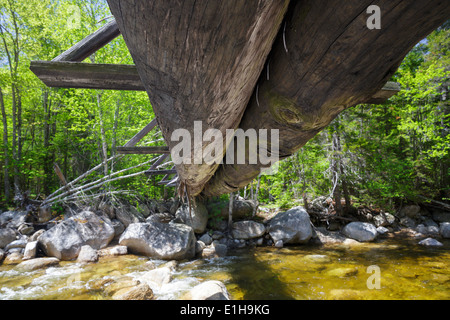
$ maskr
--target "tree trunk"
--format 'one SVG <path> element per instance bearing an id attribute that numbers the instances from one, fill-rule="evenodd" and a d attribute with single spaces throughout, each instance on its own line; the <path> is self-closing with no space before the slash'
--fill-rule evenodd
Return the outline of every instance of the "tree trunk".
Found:
<path id="1" fill-rule="evenodd" d="M 245 111 L 239 127 L 245 131 L 249 129 L 278 129 L 280 138 L 278 158 L 283 159 L 291 155 L 324 128 L 344 109 L 369 100 L 386 83 L 396 70 L 405 56 L 415 44 L 447 20 L 450 13 L 450 7 L 445 1 L 437 0 L 421 1 L 383 0 L 376 3 L 381 10 L 382 28 L 373 30 L 369 29 L 366 24 L 370 15 L 366 12 L 368 7 L 374 3 L 370 0 L 324 1 L 305 0 L 292 3 L 269 57 L 269 62 L 265 71 L 261 75 L 251 99 Z M 225 164 L 220 167 L 206 185 L 203 192 L 203 196 L 213 196 L 231 192 L 242 187 L 257 176 L 264 163 L 250 164 L 247 157 L 246 164 Z"/>
<path id="2" fill-rule="evenodd" d="M 7 117 L 5 108 L 3 94 L 1 86 L 0 89 L 0 105 L 2 114 L 3 130 L 3 138 L 4 164 L 3 168 L 4 174 L 4 190 L 5 202 L 7 203 L 11 200 L 10 187 L 9 164 L 9 159 L 8 140 L 8 136 Z"/>

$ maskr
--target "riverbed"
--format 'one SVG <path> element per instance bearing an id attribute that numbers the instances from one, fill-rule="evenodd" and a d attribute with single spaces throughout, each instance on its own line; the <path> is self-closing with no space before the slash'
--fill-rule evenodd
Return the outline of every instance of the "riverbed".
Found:
<path id="1" fill-rule="evenodd" d="M 450 240 L 445 240 L 442 247 L 422 247 L 414 240 L 385 239 L 372 243 L 287 246 L 283 248 L 265 247 L 245 248 L 230 252 L 227 257 L 181 261 L 173 269 L 173 280 L 159 288 L 153 290 L 156 298 L 161 300 L 182 299 L 191 288 L 205 280 L 219 280 L 225 284 L 233 300 L 265 299 L 292 300 L 367 299 L 450 299 Z M 150 259 L 145 257 L 128 254 L 123 256 L 103 257 L 96 263 L 82 264 L 72 261 L 62 261 L 59 266 L 28 272 L 17 271 L 14 265 L 0 265 L 0 300 L 32 299 L 37 300 L 103 300 L 112 298 L 99 283 L 105 283 L 108 278 L 115 279 L 126 276 L 138 280 L 142 280 L 143 275 L 151 269 L 166 265 L 167 261 Z"/>

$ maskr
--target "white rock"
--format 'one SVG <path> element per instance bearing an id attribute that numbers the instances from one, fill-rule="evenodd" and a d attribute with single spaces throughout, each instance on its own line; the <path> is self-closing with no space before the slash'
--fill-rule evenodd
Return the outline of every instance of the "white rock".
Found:
<path id="1" fill-rule="evenodd" d="M 348 237 L 356 240 L 361 242 L 372 241 L 376 238 L 377 234 L 377 230 L 375 226 L 370 223 L 364 222 L 352 222 L 348 224 L 342 229 L 342 233 Z"/>
<path id="2" fill-rule="evenodd" d="M 27 260 L 32 259 L 36 257 L 37 247 L 37 241 L 31 241 L 33 242 L 28 242 L 25 247 L 24 253 L 23 260 Z"/>
<path id="3" fill-rule="evenodd" d="M 230 300 L 230 296 L 227 290 L 225 285 L 220 281 L 210 280 L 211 281 L 206 281 L 196 286 L 189 291 L 186 298 L 192 300 Z"/>
<path id="4" fill-rule="evenodd" d="M 444 245 L 440 242 L 432 238 L 427 238 L 425 239 L 420 241 L 419 244 L 419 245 L 430 246 L 442 246 Z"/>

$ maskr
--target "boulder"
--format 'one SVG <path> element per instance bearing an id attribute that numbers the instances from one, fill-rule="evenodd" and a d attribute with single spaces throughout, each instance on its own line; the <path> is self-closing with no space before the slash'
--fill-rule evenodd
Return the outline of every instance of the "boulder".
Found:
<path id="1" fill-rule="evenodd" d="M 175 215 L 176 219 L 175 221 L 178 222 L 183 223 L 192 227 L 195 233 L 202 233 L 205 231 L 208 220 L 208 212 L 205 205 L 198 201 L 194 203 L 191 203 L 191 207 L 189 209 L 189 205 L 184 205 L 178 208 Z"/>
<path id="2" fill-rule="evenodd" d="M 432 238 L 428 238 L 421 240 L 419 243 L 419 245 L 428 246 L 443 246 L 443 244 L 437 240 Z"/>
<path id="3" fill-rule="evenodd" d="M 278 213 L 269 223 L 269 233 L 275 244 L 278 240 L 282 240 L 282 244 L 299 244 L 308 242 L 312 236 L 312 231 L 310 219 L 308 214 L 304 208 L 299 206 L 300 207 L 295 207 L 285 212 Z"/>
<path id="4" fill-rule="evenodd" d="M 259 237 L 263 236 L 266 230 L 264 224 L 257 222 L 249 220 L 245 220 L 247 221 L 242 221 L 234 222 L 232 226 L 232 234 L 235 239 L 245 239 L 245 240 Z"/>
<path id="5" fill-rule="evenodd" d="M 79 214 L 64 221 L 46 231 L 40 236 L 38 240 L 46 255 L 55 257 L 61 260 L 74 260 L 78 255 L 82 246 L 89 245 L 95 249 L 100 249 L 106 247 L 113 238 L 115 233 L 113 227 L 105 220 L 97 216 L 92 212 L 88 211 L 84 211 Z"/>
<path id="6" fill-rule="evenodd" d="M 78 255 L 77 262 L 85 263 L 90 262 L 94 262 L 98 261 L 99 256 L 97 252 L 98 251 L 92 248 L 92 247 L 88 245 L 83 245 L 85 246 L 82 246 Z"/>
<path id="7" fill-rule="evenodd" d="M 222 282 L 214 280 L 209 280 L 211 281 L 206 281 L 198 285 L 191 289 L 185 297 L 188 300 L 230 300 L 230 296 L 225 286 Z"/>
<path id="8" fill-rule="evenodd" d="M 32 271 L 38 269 L 46 268 L 52 266 L 58 265 L 59 263 L 59 259 L 52 257 L 44 257 L 42 258 L 38 258 L 27 260 L 22 262 L 16 266 L 16 269 L 22 271 Z"/>
<path id="9" fill-rule="evenodd" d="M 5 253 L 1 248 L 0 251 L 0 264 L 5 256 Z"/>
<path id="10" fill-rule="evenodd" d="M 9 228 L 1 228 L 0 231 L 0 248 L 4 248 L 10 243 L 16 240 L 16 233 L 13 229 Z"/>
<path id="11" fill-rule="evenodd" d="M 450 238 L 450 222 L 444 222 L 440 224 L 439 232 L 443 238 Z"/>
<path id="12" fill-rule="evenodd" d="M 407 205 L 400 210 L 399 215 L 400 217 L 404 217 L 405 216 L 414 219 L 419 217 L 420 213 L 420 206 L 416 205 Z"/>
<path id="13" fill-rule="evenodd" d="M 179 260 L 193 258 L 195 255 L 195 245 L 196 239 L 192 228 L 188 225 L 172 223 L 168 224 L 155 222 L 149 223 L 136 223 L 130 224 L 119 239 L 119 244 L 127 246 L 129 251 L 134 253 L 141 254 L 159 259 L 174 260 Z"/>
<path id="14" fill-rule="evenodd" d="M 376 238 L 377 234 L 377 229 L 373 224 L 365 222 L 351 222 L 342 228 L 342 233 L 346 236 L 350 238 L 361 242 L 372 241 Z"/>

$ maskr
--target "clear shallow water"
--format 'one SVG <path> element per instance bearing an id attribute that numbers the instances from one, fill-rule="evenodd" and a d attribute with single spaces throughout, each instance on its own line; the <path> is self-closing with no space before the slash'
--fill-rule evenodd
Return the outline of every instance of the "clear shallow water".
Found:
<path id="1" fill-rule="evenodd" d="M 416 241 L 387 240 L 379 243 L 368 243 L 356 245 L 297 246 L 287 247 L 281 249 L 262 247 L 237 251 L 225 258 L 180 262 L 173 274 L 174 280 L 153 291 L 158 299 L 179 299 L 194 286 L 205 280 L 219 280 L 225 283 L 233 299 L 412 299 L 450 299 L 450 241 L 444 241 L 444 247 L 434 248 L 418 246 Z M 0 266 L 0 300 L 13 299 L 111 299 L 99 282 L 105 279 L 117 279 L 126 275 L 139 281 L 147 271 L 167 262 L 153 259 L 149 265 L 148 258 L 130 255 L 102 259 L 97 263 L 83 265 L 73 262 L 61 262 L 60 266 L 29 272 L 17 272 L 13 266 Z M 368 266 L 375 266 L 377 272 L 368 270 Z M 375 287 L 379 279 L 379 290 Z"/>

